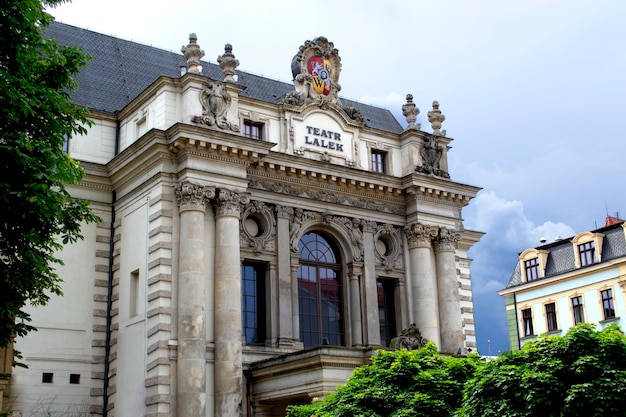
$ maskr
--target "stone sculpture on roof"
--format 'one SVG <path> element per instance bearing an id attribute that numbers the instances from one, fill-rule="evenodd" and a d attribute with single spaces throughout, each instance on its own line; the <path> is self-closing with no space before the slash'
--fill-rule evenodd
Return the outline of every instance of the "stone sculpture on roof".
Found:
<path id="1" fill-rule="evenodd" d="M 342 89 L 339 83 L 339 77 L 341 70 L 341 60 L 334 44 L 324 37 L 317 37 L 313 41 L 309 40 L 299 47 L 299 51 L 294 57 L 291 64 L 294 84 L 294 90 L 286 95 L 285 104 L 299 107 L 313 103 L 317 104 L 323 108 L 334 107 L 341 111 L 349 118 L 358 122 L 364 122 L 361 112 L 354 107 L 342 105 L 337 93 Z"/>

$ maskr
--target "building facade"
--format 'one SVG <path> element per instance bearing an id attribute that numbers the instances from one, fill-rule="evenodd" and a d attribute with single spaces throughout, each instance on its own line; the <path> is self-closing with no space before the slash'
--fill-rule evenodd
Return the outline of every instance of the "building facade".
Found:
<path id="1" fill-rule="evenodd" d="M 84 240 L 61 252 L 64 296 L 31 313 L 39 331 L 16 343 L 30 369 L 14 370 L 4 406 L 25 413 L 37 408 L 117 416 L 284 416 L 286 405 L 309 402 L 331 391 L 380 348 L 413 323 L 446 354 L 463 354 L 476 346 L 468 251 L 483 235 L 463 227 L 462 210 L 480 189 L 450 180 L 447 161 L 450 140 L 440 128 L 444 118 L 436 101 L 428 115 L 433 133 L 423 131 L 415 123 L 419 111 L 409 95 L 401 108 L 408 124 L 405 130 L 389 111 L 338 97 L 341 60 L 335 45 L 322 37 L 294 46 L 293 85 L 236 70 L 239 64 L 229 44 L 214 64 L 200 60 L 205 56 L 193 34 L 180 55 L 55 22 L 47 32 L 60 43 L 83 47 L 93 59 L 80 74 L 74 101 L 90 108 L 93 124 L 86 135 L 69 139 L 68 151 L 87 171 L 82 183 L 69 188 L 75 197 L 89 200 L 102 222 L 83 227 Z"/>
<path id="2" fill-rule="evenodd" d="M 582 232 L 568 239 L 558 239 L 554 242 L 525 250 L 520 255 L 516 266 L 506 288 L 499 292 L 505 299 L 511 350 L 519 349 L 529 340 L 533 340 L 540 334 L 562 335 L 571 327 L 581 322 L 595 323 L 600 329 L 614 322 L 623 327 L 625 321 L 619 316 L 626 310 L 626 223 L 614 217 L 607 217 L 604 227 L 596 230 Z"/>

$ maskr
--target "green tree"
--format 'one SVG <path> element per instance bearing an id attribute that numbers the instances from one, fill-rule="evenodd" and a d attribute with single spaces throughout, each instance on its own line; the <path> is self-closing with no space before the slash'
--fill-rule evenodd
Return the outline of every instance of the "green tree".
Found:
<path id="1" fill-rule="evenodd" d="M 617 326 L 613 325 L 599 332 L 592 324 L 582 324 L 570 329 L 564 337 L 542 337 L 524 345 L 523 350 L 509 352 L 478 370 L 475 379 L 468 383 L 465 392 L 461 417 L 524 417 L 528 416 L 563 417 L 624 415 L 626 408 L 626 338 Z"/>
<path id="2" fill-rule="evenodd" d="M 87 110 L 72 103 L 69 93 L 76 85 L 73 77 L 86 62 L 86 56 L 77 48 L 63 47 L 45 36 L 45 27 L 54 19 L 44 9 L 62 2 L 57 0 L 3 0 L 0 4 L 0 261 L 0 346 L 6 346 L 14 336 L 23 336 L 34 328 L 24 307 L 28 304 L 45 305 L 52 294 L 61 295 L 60 280 L 53 265 L 62 263 L 55 254 L 64 244 L 74 242 L 81 237 L 80 223 L 97 221 L 87 202 L 74 200 L 65 189 L 65 185 L 80 182 L 84 170 L 63 151 L 64 143 L 74 135 L 85 133 L 89 123 Z"/>
<path id="3" fill-rule="evenodd" d="M 441 357 L 435 345 L 431 342 L 421 349 L 412 351 L 403 350 L 389 351 L 380 350 L 372 358 L 372 363 L 355 370 L 344 386 L 338 387 L 337 391 L 326 396 L 323 401 L 303 406 L 289 407 L 287 417 L 308 417 L 312 415 L 319 417 L 351 417 L 356 416 L 379 417 L 447 417 L 453 415 L 461 405 L 462 392 L 466 381 L 474 375 L 475 368 L 483 363 L 474 355 L 467 357 Z"/>

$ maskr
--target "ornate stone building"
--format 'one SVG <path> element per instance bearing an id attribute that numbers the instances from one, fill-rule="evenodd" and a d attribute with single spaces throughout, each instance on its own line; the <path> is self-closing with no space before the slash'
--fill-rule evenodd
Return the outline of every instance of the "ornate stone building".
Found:
<path id="1" fill-rule="evenodd" d="M 462 210 L 480 189 L 450 180 L 447 156 L 451 140 L 441 128 L 444 117 L 436 101 L 428 115 L 434 133 L 424 132 L 415 122 L 419 112 L 410 94 L 401 109 L 408 127 L 404 129 L 388 110 L 339 98 L 341 61 L 337 48 L 323 36 L 294 46 L 293 85 L 241 72 L 230 44 L 214 64 L 200 60 L 205 56 L 193 34 L 179 55 L 55 22 L 47 32 L 60 43 L 81 46 L 94 58 L 79 75 L 75 101 L 90 108 L 94 124 L 87 135 L 70 139 L 67 150 L 87 170 L 83 183 L 70 188 L 74 196 L 89 200 L 103 222 L 84 226 L 85 239 L 62 252 L 65 296 L 32 313 L 39 331 L 16 344 L 31 368 L 14 372 L 5 405 L 24 412 L 54 396 L 50 406 L 57 411 L 78 407 L 90 413 L 114 416 L 282 416 L 288 404 L 308 402 L 333 390 L 355 369 L 412 323 L 444 353 L 461 354 L 476 346 L 468 250 L 483 234 L 463 228 Z"/>

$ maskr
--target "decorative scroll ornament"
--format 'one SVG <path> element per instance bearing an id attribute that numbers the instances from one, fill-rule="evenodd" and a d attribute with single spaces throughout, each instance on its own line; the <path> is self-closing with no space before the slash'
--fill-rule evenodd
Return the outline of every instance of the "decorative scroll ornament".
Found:
<path id="1" fill-rule="evenodd" d="M 235 132 L 239 132 L 239 126 L 236 124 L 231 124 L 227 119 L 228 112 L 230 108 L 232 99 L 228 93 L 223 83 L 215 81 L 209 81 L 206 87 L 202 92 L 200 96 L 200 100 L 203 110 L 201 118 L 197 116 L 193 118 L 193 122 L 205 124 L 209 126 L 216 126 L 222 129 L 231 130 Z"/>
<path id="2" fill-rule="evenodd" d="M 417 222 L 405 227 L 405 233 L 406 233 L 410 248 L 415 248 L 419 247 L 424 248 L 430 248 L 432 244 L 432 240 L 438 235 L 438 228 L 434 226 L 425 225 Z"/>
<path id="3" fill-rule="evenodd" d="M 241 227 L 240 235 L 242 244 L 251 248 L 257 255 L 266 249 L 274 249 L 274 244 L 276 229 L 275 227 L 276 223 L 275 218 L 270 207 L 259 201 L 251 201 L 243 207 L 243 212 L 241 216 Z"/>
<path id="4" fill-rule="evenodd" d="M 407 94 L 406 99 L 406 103 L 402 107 L 402 113 L 405 117 L 408 123 L 407 130 L 412 129 L 417 129 L 415 122 L 420 111 L 413 102 L 413 97 L 411 94 Z"/>
<path id="5" fill-rule="evenodd" d="M 450 178 L 449 174 L 445 171 L 440 169 L 440 162 L 443 152 L 443 147 L 439 145 L 438 139 L 435 135 L 430 137 L 425 137 L 423 146 L 421 148 L 420 152 L 422 163 L 421 167 L 418 165 L 415 170 L 420 173 L 438 176 L 444 178 Z"/>
<path id="6" fill-rule="evenodd" d="M 181 47 L 181 51 L 184 55 L 187 61 L 188 68 L 187 72 L 194 73 L 200 73 L 200 59 L 205 55 L 204 51 L 200 49 L 200 46 L 196 43 L 197 39 L 197 35 L 194 33 L 189 34 L 189 44 Z"/>
<path id="7" fill-rule="evenodd" d="M 383 266 L 387 272 L 395 268 L 402 268 L 402 255 L 401 257 L 402 240 L 399 232 L 397 228 L 390 224 L 383 224 L 376 227 L 376 230 L 374 236 L 374 240 L 376 243 L 376 249 L 375 253 L 377 265 Z"/>
<path id="8" fill-rule="evenodd" d="M 411 324 L 410 327 L 401 331 L 401 335 L 397 337 L 392 339 L 390 343 L 390 347 L 395 350 L 405 349 L 410 350 L 416 350 L 425 347 L 428 342 L 428 339 L 424 338 L 421 333 L 416 324 Z"/>
<path id="9" fill-rule="evenodd" d="M 458 242 L 461 238 L 461 236 L 456 230 L 444 228 L 440 228 L 438 238 L 438 247 L 437 245 L 438 250 L 454 250 L 458 247 Z"/>
<path id="10" fill-rule="evenodd" d="M 211 187 L 203 186 L 187 182 L 180 184 L 174 189 L 178 202 L 179 208 L 179 212 L 190 210 L 205 211 L 207 201 L 215 197 L 215 189 Z"/>

